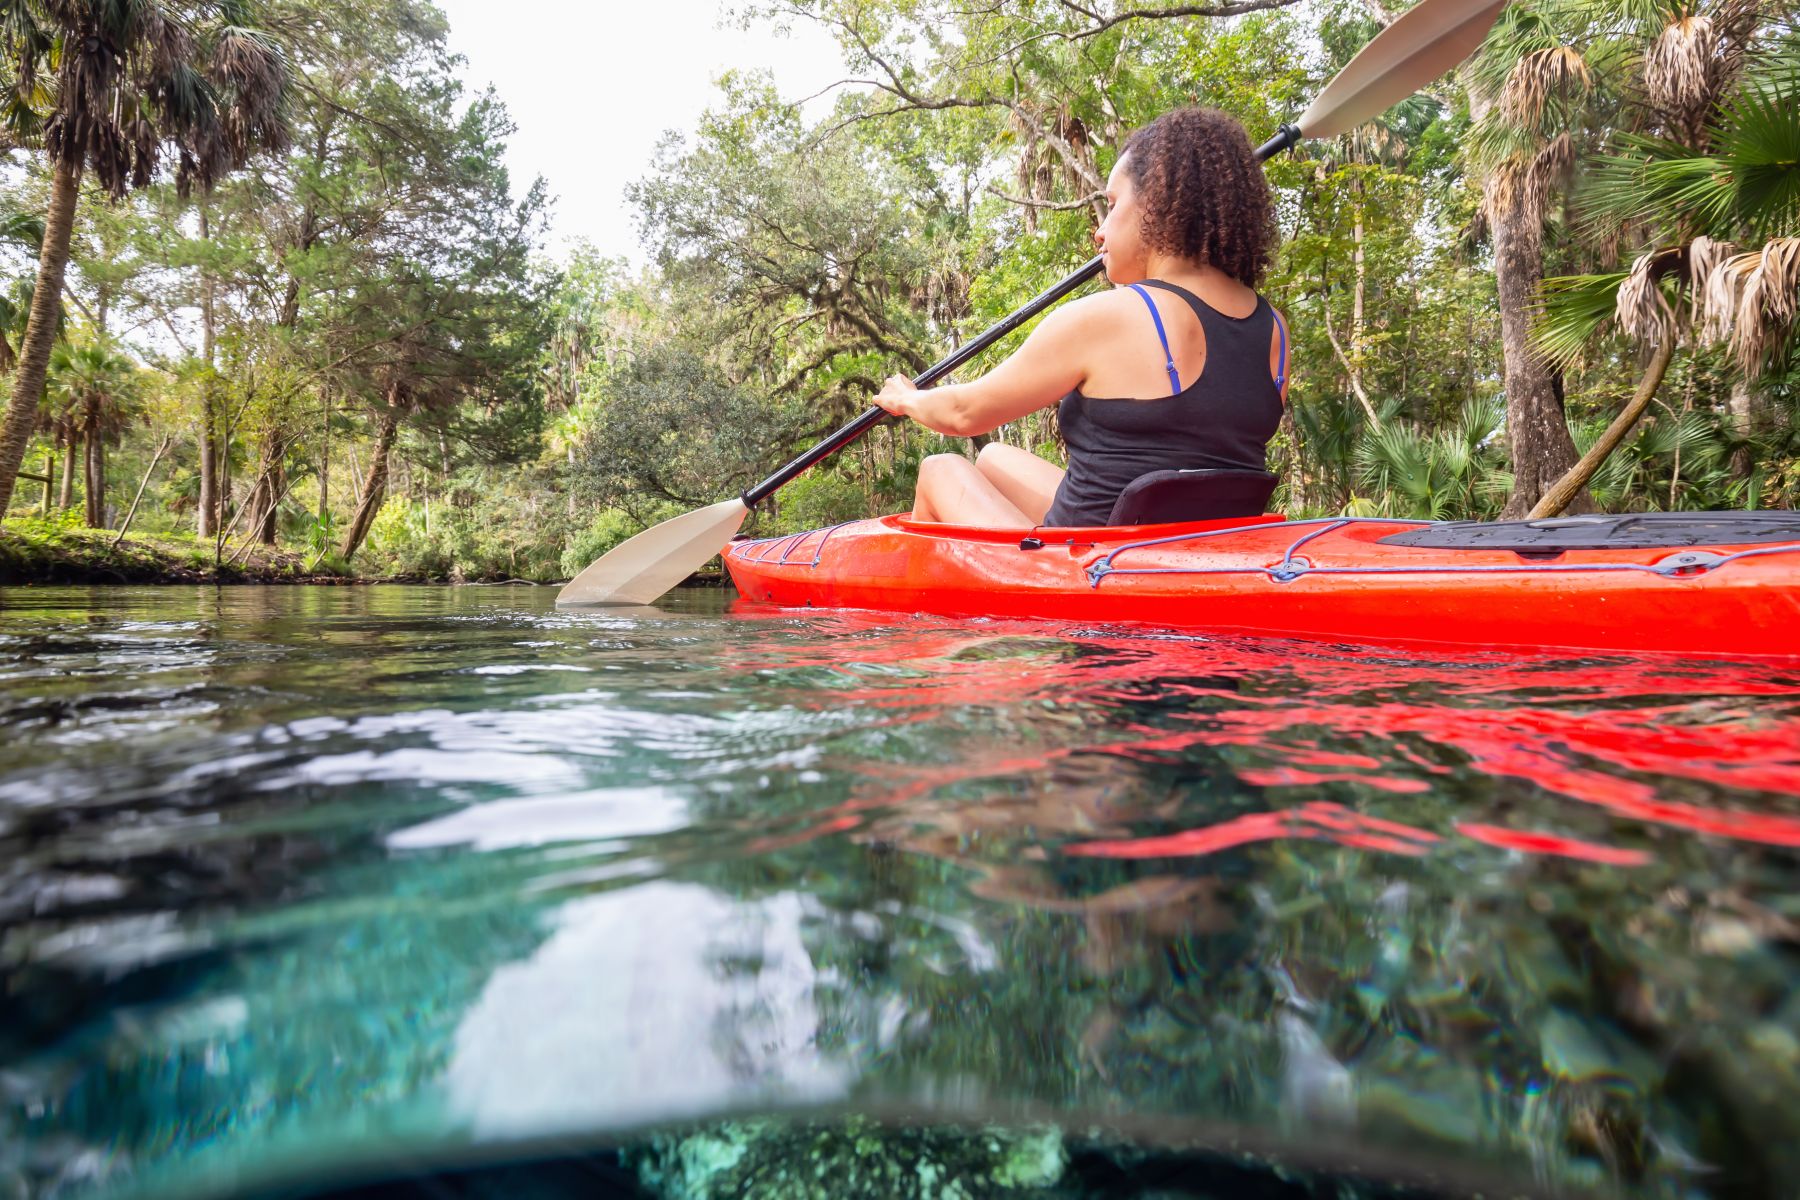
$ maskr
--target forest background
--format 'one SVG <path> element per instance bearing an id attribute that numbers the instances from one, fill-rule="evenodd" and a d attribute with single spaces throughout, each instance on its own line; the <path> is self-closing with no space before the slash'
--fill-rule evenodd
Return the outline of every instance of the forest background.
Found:
<path id="1" fill-rule="evenodd" d="M 1186 5 L 1105 0 L 783 0 L 729 8 L 731 20 L 820 25 L 837 40 L 851 74 L 828 106 L 795 104 L 767 74 L 727 73 L 696 132 L 668 138 L 629 191 L 651 259 L 640 269 L 580 246 L 557 262 L 548 250 L 546 187 L 509 177 L 502 158 L 512 127 L 500 97 L 463 86 L 442 15 L 425 0 L 26 1 L 0 16 L 6 167 L 0 174 L 0 367 L 9 401 L 0 447 L 1 554 L 87 540 L 113 554 L 136 545 L 193 565 L 461 579 L 562 579 L 645 525 L 739 492 L 861 410 L 887 373 L 915 373 L 1088 258 L 1104 180 L 1130 131 L 1173 106 L 1202 102 L 1236 114 L 1260 143 L 1401 9 L 1376 0 L 1241 0 Z M 1577 509 L 1791 507 L 1800 493 L 1800 417 L 1792 327 L 1800 301 L 1800 41 L 1793 4 L 1751 0 L 1518 0 L 1470 64 L 1350 136 L 1308 144 L 1270 164 L 1283 246 L 1265 290 L 1293 327 L 1291 408 L 1270 453 L 1283 511 L 1485 518 Z M 753 518 L 756 532 L 789 531 L 907 507 L 919 459 L 967 443 L 890 425 L 787 487 Z M 1053 414 L 1046 410 L 991 435 L 1060 459 Z M 590 153 L 606 154 L 605 123 L 656 116 L 595 113 Z"/>

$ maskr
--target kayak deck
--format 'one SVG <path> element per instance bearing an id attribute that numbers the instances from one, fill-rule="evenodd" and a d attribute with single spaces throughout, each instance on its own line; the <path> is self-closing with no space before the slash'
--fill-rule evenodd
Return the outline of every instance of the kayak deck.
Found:
<path id="1" fill-rule="evenodd" d="M 993 530 L 916 521 L 905 513 L 778 537 L 733 542 L 723 556 L 744 599 L 798 607 L 858 608 L 965 616 L 1023 617 L 1140 623 L 1195 630 L 1361 641 L 1695 653 L 1717 656 L 1800 655 L 1800 538 L 1778 540 L 1794 530 L 1793 514 L 1693 514 L 1697 518 L 1740 517 L 1740 525 L 1665 522 L 1664 545 L 1647 546 L 1640 528 L 1627 546 L 1609 546 L 1602 534 L 1547 537 L 1505 549 L 1483 545 L 1481 534 L 1507 526 L 1579 529 L 1583 518 L 1557 523 L 1485 523 L 1468 545 L 1448 546 L 1410 535 L 1449 530 L 1451 524 L 1402 519 L 1337 517 L 1290 521 L 1277 515 L 1189 524 L 1093 529 Z M 1742 541 L 1698 541 L 1695 528 Z"/>

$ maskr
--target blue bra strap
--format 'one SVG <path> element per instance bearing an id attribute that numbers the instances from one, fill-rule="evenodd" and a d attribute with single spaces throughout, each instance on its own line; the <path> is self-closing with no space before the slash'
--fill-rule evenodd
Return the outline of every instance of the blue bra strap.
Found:
<path id="1" fill-rule="evenodd" d="M 1287 336 L 1285 325 L 1280 316 L 1271 305 L 1271 312 L 1279 337 L 1279 348 L 1277 372 L 1274 381 L 1278 391 L 1285 385 L 1288 353 Z"/>
<path id="2" fill-rule="evenodd" d="M 1174 394 L 1179 394 L 1182 390 L 1179 377 L 1161 318 L 1154 302 L 1144 287 L 1135 283 L 1128 286 L 1140 295 L 1150 310 L 1161 345 L 1165 354 L 1166 368 Z"/>

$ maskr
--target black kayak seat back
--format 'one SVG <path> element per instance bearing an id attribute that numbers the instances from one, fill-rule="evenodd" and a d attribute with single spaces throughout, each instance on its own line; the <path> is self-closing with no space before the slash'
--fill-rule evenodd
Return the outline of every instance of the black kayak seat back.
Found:
<path id="1" fill-rule="evenodd" d="M 1124 526 L 1181 523 L 1261 516 L 1278 481 L 1276 475 L 1266 471 L 1239 469 L 1193 469 L 1157 471 L 1141 476 L 1128 485 L 1115 502 L 1107 525 Z"/>
<path id="2" fill-rule="evenodd" d="M 1800 513 L 1787 510 L 1658 512 L 1627 514 L 1589 514 L 1542 519 L 1492 522 L 1466 521 L 1441 522 L 1378 539 L 1384 544 L 1426 548 L 1552 553 L 1589 549 L 1642 549 L 1800 542 Z"/>

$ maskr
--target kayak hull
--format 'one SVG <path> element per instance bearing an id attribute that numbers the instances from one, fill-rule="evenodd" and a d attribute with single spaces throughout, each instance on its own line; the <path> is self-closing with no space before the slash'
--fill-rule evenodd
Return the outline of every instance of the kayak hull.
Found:
<path id="1" fill-rule="evenodd" d="M 1425 527 L 1425 522 L 1376 519 L 1285 520 L 1277 516 L 1191 524 L 1099 529 L 988 530 L 915 521 L 903 513 L 780 538 L 736 541 L 724 551 L 724 562 L 743 599 L 788 607 L 853 608 L 972 617 L 1040 618 L 1337 641 L 1746 656 L 1800 656 L 1800 544 L 1730 544 L 1531 551 L 1406 547 L 1381 540 Z"/>

